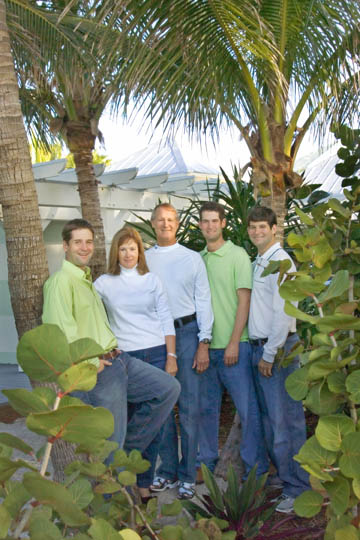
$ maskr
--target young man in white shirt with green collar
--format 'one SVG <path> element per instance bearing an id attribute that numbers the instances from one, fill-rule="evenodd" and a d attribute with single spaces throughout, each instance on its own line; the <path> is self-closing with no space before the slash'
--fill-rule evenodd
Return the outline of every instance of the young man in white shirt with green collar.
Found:
<path id="1" fill-rule="evenodd" d="M 270 457 L 277 470 L 277 475 L 283 486 L 283 493 L 278 499 L 277 511 L 284 513 L 292 512 L 295 497 L 310 488 L 307 474 L 293 458 L 306 440 L 306 429 L 302 402 L 293 400 L 285 390 L 285 379 L 300 365 L 297 357 L 286 369 L 278 366 L 275 359 L 278 349 L 284 347 L 288 352 L 299 339 L 296 333 L 296 319 L 287 315 L 284 310 L 284 301 L 279 294 L 278 274 L 271 274 L 262 278 L 262 273 L 271 260 L 289 259 L 292 264 L 290 271 L 296 271 L 294 263 L 276 239 L 277 222 L 276 215 L 270 208 L 256 207 L 248 214 L 248 231 L 250 239 L 259 251 L 253 266 L 253 288 L 250 305 L 249 322 L 249 334 L 252 352 L 253 371 L 267 450 Z"/>

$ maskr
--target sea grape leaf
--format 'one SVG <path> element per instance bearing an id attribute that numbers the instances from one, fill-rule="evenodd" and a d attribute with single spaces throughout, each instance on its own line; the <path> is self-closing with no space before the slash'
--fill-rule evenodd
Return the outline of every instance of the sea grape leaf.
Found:
<path id="1" fill-rule="evenodd" d="M 321 417 L 315 430 L 315 435 L 321 446 L 329 450 L 334 451 L 339 451 L 342 443 L 345 436 L 355 431 L 355 426 L 351 418 L 344 415 L 336 414 L 338 415 L 332 415 Z"/>
<path id="2" fill-rule="evenodd" d="M 60 437 L 65 440 L 71 442 L 78 443 L 83 445 L 87 444 L 92 445 L 96 439 L 109 438 L 113 432 L 114 428 L 114 420 L 111 412 L 102 407 L 94 408 L 90 406 L 82 405 L 84 406 L 72 406 L 60 408 L 58 410 L 50 412 L 34 413 L 29 415 L 26 422 L 28 428 L 38 434 L 47 436 Z"/>
<path id="3" fill-rule="evenodd" d="M 27 375 L 32 379 L 39 381 L 55 382 L 58 376 L 71 365 L 71 360 L 69 346 L 65 335 L 57 325 L 49 324 L 43 324 L 27 332 L 21 337 L 17 349 L 17 359 L 19 364 Z"/>
<path id="4" fill-rule="evenodd" d="M 297 515 L 308 518 L 315 516 L 321 509 L 323 502 L 323 498 L 321 494 L 311 490 L 307 490 L 300 495 L 295 499 L 294 505 L 294 509 Z"/>

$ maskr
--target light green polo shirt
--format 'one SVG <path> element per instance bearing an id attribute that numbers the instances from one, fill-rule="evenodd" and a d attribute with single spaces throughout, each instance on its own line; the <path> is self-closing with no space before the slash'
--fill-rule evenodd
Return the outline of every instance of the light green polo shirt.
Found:
<path id="1" fill-rule="evenodd" d="M 92 282 L 90 270 L 87 266 L 85 271 L 73 264 L 65 260 L 60 271 L 53 274 L 46 282 L 44 286 L 44 302 L 42 319 L 43 323 L 55 324 L 59 326 L 66 336 L 69 343 L 82 338 L 93 338 L 106 352 L 117 347 L 117 341 L 109 325 L 105 309 L 101 300 Z M 98 359 L 91 360 L 95 365 L 99 365 Z"/>
<path id="2" fill-rule="evenodd" d="M 212 300 L 212 306 L 214 314 L 214 322 L 212 334 L 212 340 L 210 348 L 226 348 L 228 344 L 233 330 L 238 304 L 237 289 L 243 288 L 252 289 L 252 268 L 250 259 L 245 250 L 238 246 L 234 245 L 231 241 L 227 241 L 221 248 L 214 252 L 208 252 L 207 247 L 201 252 L 206 266 L 210 285 Z M 242 333 L 241 341 L 247 341 L 248 337 L 247 326 Z"/>

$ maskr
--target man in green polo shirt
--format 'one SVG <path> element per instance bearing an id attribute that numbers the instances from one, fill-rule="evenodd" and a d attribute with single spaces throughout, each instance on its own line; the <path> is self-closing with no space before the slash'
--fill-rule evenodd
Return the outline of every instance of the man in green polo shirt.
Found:
<path id="1" fill-rule="evenodd" d="M 112 439 L 127 450 L 136 449 L 142 452 L 154 438 L 169 415 L 180 393 L 180 385 L 174 377 L 152 366 L 117 349 L 117 341 L 110 327 L 102 301 L 92 283 L 91 274 L 88 266 L 94 251 L 94 231 L 90 223 L 82 219 L 74 219 L 66 224 L 62 233 L 65 256 L 61 270 L 52 275 L 44 285 L 43 323 L 57 324 L 65 334 L 69 342 L 88 337 L 93 339 L 107 352 L 103 356 L 92 360 L 98 368 L 97 385 L 90 392 L 73 392 L 74 396 L 95 407 L 102 406 L 108 408 L 114 416 L 114 432 Z M 127 424 L 127 401 L 141 404 L 136 411 Z"/>
<path id="2" fill-rule="evenodd" d="M 241 420 L 242 434 L 240 453 L 244 464 L 246 476 L 253 466 L 258 463 L 257 473 L 262 475 L 268 468 L 265 452 L 261 445 L 262 439 L 261 427 L 258 422 L 257 405 L 251 367 L 251 350 L 248 340 L 247 324 L 252 284 L 252 269 L 250 259 L 244 249 L 223 238 L 223 230 L 226 225 L 224 209 L 218 202 L 208 202 L 203 204 L 200 210 L 200 229 L 207 243 L 206 248 L 201 252 L 207 269 L 211 292 L 214 321 L 210 351 L 210 366 L 204 374 L 204 378 L 200 402 L 201 412 L 199 450 L 199 463 L 204 463 L 213 472 L 218 458 L 218 431 L 222 394 L 225 387 L 231 396 Z"/>

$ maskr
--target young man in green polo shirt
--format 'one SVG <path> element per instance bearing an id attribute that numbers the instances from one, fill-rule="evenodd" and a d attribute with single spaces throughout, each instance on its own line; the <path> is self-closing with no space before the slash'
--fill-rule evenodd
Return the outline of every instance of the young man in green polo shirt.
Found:
<path id="1" fill-rule="evenodd" d="M 214 321 L 210 351 L 210 366 L 204 374 L 204 378 L 200 404 L 201 412 L 199 450 L 199 463 L 203 463 L 213 472 L 218 458 L 218 429 L 222 395 L 224 388 L 228 391 L 235 405 L 241 421 L 242 433 L 240 452 L 245 469 L 245 477 L 256 462 L 258 465 L 257 474 L 267 472 L 268 466 L 266 455 L 263 448 L 261 427 L 258 421 L 258 412 L 251 366 L 251 350 L 248 340 L 247 323 L 252 285 L 252 269 L 249 257 L 244 249 L 223 238 L 223 230 L 226 225 L 224 209 L 218 202 L 207 202 L 200 208 L 200 229 L 207 243 L 206 248 L 201 252 L 207 269 L 211 292 Z"/>
<path id="2" fill-rule="evenodd" d="M 90 392 L 73 392 L 74 396 L 95 407 L 102 406 L 110 410 L 114 417 L 114 433 L 111 438 L 128 451 L 135 449 L 143 452 L 154 438 L 169 415 L 180 393 L 180 385 L 174 377 L 152 366 L 117 349 L 117 341 L 110 327 L 102 301 L 92 283 L 90 270 L 88 266 L 94 251 L 94 231 L 90 223 L 82 219 L 74 219 L 66 224 L 62 232 L 65 259 L 60 270 L 52 275 L 44 285 L 43 323 L 57 324 L 70 342 L 87 337 L 94 339 L 107 353 L 91 361 L 98 367 L 97 384 Z M 127 423 L 127 401 L 142 404 Z"/>

